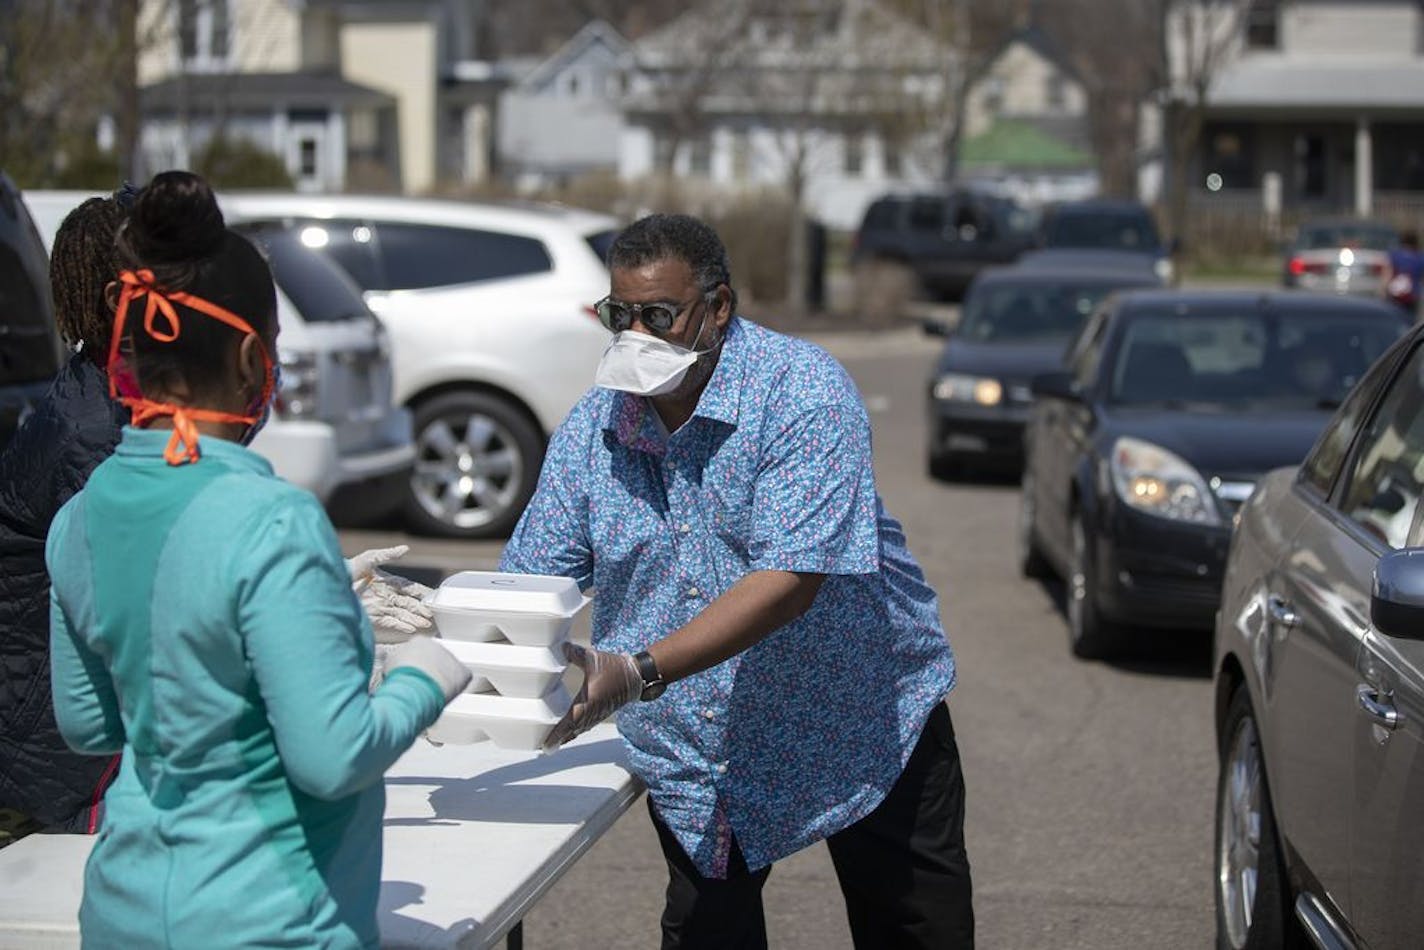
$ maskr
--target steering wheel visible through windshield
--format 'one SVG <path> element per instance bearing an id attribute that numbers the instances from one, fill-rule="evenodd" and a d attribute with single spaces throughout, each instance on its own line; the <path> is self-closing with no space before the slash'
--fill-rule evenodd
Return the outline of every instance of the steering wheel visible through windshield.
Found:
<path id="1" fill-rule="evenodd" d="M 1125 329 L 1110 376 L 1109 402 L 1119 405 L 1217 409 L 1254 407 L 1285 409 L 1327 409 L 1336 407 L 1373 361 L 1408 328 L 1388 313 L 1374 314 L 1275 311 L 1262 313 L 1142 314 L 1131 321 Z"/>

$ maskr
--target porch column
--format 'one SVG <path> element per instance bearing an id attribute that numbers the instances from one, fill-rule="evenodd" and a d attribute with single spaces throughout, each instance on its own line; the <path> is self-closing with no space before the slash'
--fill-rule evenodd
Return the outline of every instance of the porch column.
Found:
<path id="1" fill-rule="evenodd" d="M 1369 117 L 1361 115 L 1357 120 L 1355 151 L 1355 213 L 1360 216 L 1369 216 L 1373 209 L 1373 179 L 1372 132 Z"/>
<path id="2" fill-rule="evenodd" d="M 348 149 L 346 116 L 341 107 L 334 105 L 329 114 L 325 161 L 327 166 L 323 170 L 323 189 L 329 191 L 342 191 L 346 186 Z"/>

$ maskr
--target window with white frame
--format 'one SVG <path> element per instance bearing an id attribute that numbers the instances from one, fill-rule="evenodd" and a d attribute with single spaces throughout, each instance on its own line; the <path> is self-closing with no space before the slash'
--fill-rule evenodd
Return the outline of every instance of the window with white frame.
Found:
<path id="1" fill-rule="evenodd" d="M 864 135 L 859 132 L 852 131 L 845 136 L 844 165 L 844 173 L 848 176 L 858 176 L 863 173 L 864 161 Z"/>
<path id="2" fill-rule="evenodd" d="M 180 0 L 177 7 L 178 17 L 178 35 L 181 59 L 185 67 L 192 69 L 221 69 L 227 66 L 231 53 L 231 20 L 229 0 Z"/>

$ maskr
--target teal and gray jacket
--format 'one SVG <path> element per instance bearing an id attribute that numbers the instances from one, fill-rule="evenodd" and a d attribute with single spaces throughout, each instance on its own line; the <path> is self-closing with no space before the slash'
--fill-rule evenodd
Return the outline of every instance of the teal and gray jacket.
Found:
<path id="1" fill-rule="evenodd" d="M 123 754 L 119 776 L 107 793 L 105 821 L 87 867 L 80 925 L 85 945 L 101 947 L 376 947 L 385 771 L 443 708 L 441 689 L 423 673 L 403 668 L 368 697 L 374 638 L 351 586 L 334 531 L 314 497 L 277 479 L 265 459 L 235 444 L 206 436 L 199 462 L 171 467 L 162 457 L 170 432 L 126 428 L 116 452 L 54 519 L 45 554 L 53 585 L 51 644 L 55 714 L 62 734 L 75 750 L 97 755 Z"/>

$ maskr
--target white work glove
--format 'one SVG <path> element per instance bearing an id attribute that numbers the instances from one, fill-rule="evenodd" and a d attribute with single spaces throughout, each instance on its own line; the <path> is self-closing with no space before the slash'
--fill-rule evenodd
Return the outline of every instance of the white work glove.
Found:
<path id="1" fill-rule="evenodd" d="M 377 643 L 400 643 L 414 634 L 433 631 L 433 614 L 422 599 L 432 592 L 429 587 L 379 569 L 379 565 L 403 557 L 409 550 L 408 544 L 389 548 L 368 550 L 346 561 L 347 568 L 360 601 L 372 624 Z"/>
<path id="2" fill-rule="evenodd" d="M 640 697 L 643 689 L 643 679 L 631 654 L 606 652 L 584 648 L 572 642 L 564 642 L 563 652 L 567 661 L 584 671 L 584 680 L 569 710 L 551 731 L 543 746 L 544 752 L 550 752 L 606 719 L 623 706 Z"/>
<path id="3" fill-rule="evenodd" d="M 394 647 L 385 657 L 384 674 L 387 678 L 398 669 L 409 668 L 419 670 L 434 680 L 441 690 L 446 704 L 462 693 L 472 679 L 470 671 L 435 639 L 427 636 L 413 636 L 405 642 Z"/>

